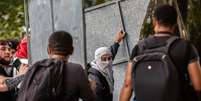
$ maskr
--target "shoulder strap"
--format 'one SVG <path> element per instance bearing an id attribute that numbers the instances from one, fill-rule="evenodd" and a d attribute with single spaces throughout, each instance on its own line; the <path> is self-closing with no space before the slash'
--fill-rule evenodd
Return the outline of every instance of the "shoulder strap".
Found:
<path id="1" fill-rule="evenodd" d="M 175 36 L 171 36 L 166 42 L 166 53 L 169 53 L 170 48 L 178 39 L 179 41 L 179 37 Z"/>

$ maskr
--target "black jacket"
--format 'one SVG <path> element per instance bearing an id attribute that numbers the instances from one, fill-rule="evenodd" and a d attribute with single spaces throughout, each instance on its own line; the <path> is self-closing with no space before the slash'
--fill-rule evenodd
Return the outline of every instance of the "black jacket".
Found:
<path id="1" fill-rule="evenodd" d="M 0 101 L 15 101 L 13 100 L 14 98 L 14 92 L 12 91 L 9 91 L 5 92 L 0 92 Z M 9 77 L 9 76 L 4 69 L 5 68 L 0 66 L 0 75 L 2 76 Z"/>
<path id="2" fill-rule="evenodd" d="M 93 68 L 89 68 L 88 73 L 90 73 L 90 75 L 94 75 L 96 78 L 97 76 L 98 82 L 96 82 L 96 86 L 97 84 L 95 92 L 96 94 L 96 101 L 112 101 L 113 99 L 113 94 L 111 93 L 110 92 L 109 84 L 108 83 L 104 76 L 97 70 Z"/>
<path id="3" fill-rule="evenodd" d="M 95 92 L 96 97 L 96 101 L 112 101 L 113 99 L 113 95 L 110 90 L 109 85 L 105 77 L 97 70 L 93 68 L 92 69 L 90 64 L 87 65 L 89 65 L 88 72 L 88 77 L 91 78 L 91 77 L 94 78 L 95 82 L 96 80 L 96 88 L 94 92 Z M 118 43 L 114 43 L 111 47 L 110 45 L 110 49 L 112 54 L 112 59 L 114 60 L 115 57 L 117 53 L 119 46 L 119 44 Z"/>

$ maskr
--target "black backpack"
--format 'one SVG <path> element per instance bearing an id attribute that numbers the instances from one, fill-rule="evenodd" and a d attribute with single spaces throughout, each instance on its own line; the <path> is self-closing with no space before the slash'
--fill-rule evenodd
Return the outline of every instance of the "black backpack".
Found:
<path id="1" fill-rule="evenodd" d="M 56 59 L 45 59 L 34 64 L 27 73 L 25 78 L 19 91 L 19 93 L 17 101 L 60 101 L 60 99 L 63 93 L 62 94 L 63 86 L 63 71 L 65 67 L 66 66 L 65 61 Z"/>
<path id="2" fill-rule="evenodd" d="M 138 43 L 139 50 L 141 54 L 133 58 L 133 69 L 132 73 L 133 77 L 133 85 L 136 98 L 136 101 L 178 101 L 179 93 L 180 89 L 179 87 L 180 83 L 180 79 L 178 73 L 178 71 L 171 58 L 169 55 L 169 49 L 172 45 L 172 44 L 176 42 L 179 38 L 175 36 L 171 37 L 167 40 L 165 45 L 160 46 L 162 45 L 150 47 L 145 46 L 147 45 L 146 41 L 142 41 Z"/>

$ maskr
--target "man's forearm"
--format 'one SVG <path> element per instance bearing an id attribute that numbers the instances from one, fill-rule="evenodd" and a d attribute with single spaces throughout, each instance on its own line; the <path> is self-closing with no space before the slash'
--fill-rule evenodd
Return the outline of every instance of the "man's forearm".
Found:
<path id="1" fill-rule="evenodd" d="M 132 91 L 131 88 L 127 87 L 123 87 L 121 90 L 120 97 L 120 101 L 129 101 L 132 95 Z"/>
<path id="2" fill-rule="evenodd" d="M 132 87 L 133 89 L 132 84 L 132 62 L 129 62 L 127 66 L 127 71 L 126 72 L 124 84 L 122 90 L 121 88 L 120 101 L 129 101 L 131 97 L 132 93 Z"/>
<path id="3" fill-rule="evenodd" d="M 16 86 L 17 88 L 17 86 L 20 82 L 24 80 L 25 75 L 21 75 L 16 77 L 10 78 L 5 80 L 5 83 L 8 89 L 9 90 L 14 89 Z"/>

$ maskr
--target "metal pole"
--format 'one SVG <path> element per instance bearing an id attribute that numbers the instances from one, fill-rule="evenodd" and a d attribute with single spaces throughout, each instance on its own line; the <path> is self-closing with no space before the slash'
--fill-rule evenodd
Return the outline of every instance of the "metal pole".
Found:
<path id="1" fill-rule="evenodd" d="M 84 0 L 82 0 L 82 9 L 83 23 L 83 50 L 84 54 L 83 52 L 84 64 L 83 63 L 84 67 L 87 67 L 87 51 L 86 38 L 86 25 L 85 14 L 85 10 L 83 4 L 84 6 Z"/>
<path id="2" fill-rule="evenodd" d="M 53 5 L 54 7 L 53 2 L 53 0 L 50 0 L 50 4 L 51 12 L 52 26 L 52 32 L 56 31 L 55 30 L 54 23 L 54 12 Z"/>
<path id="3" fill-rule="evenodd" d="M 28 63 L 31 64 L 32 63 L 31 56 L 30 42 L 30 39 L 31 35 L 30 30 L 29 17 L 29 12 L 28 14 L 29 8 L 28 10 L 29 5 L 29 1 L 28 0 L 24 0 L 24 10 L 25 20 L 24 18 L 25 22 L 26 31 L 27 41 L 27 48 L 28 52 L 27 50 L 28 54 L 28 61 L 29 59 Z"/>
<path id="4" fill-rule="evenodd" d="M 128 59 L 130 58 L 130 52 L 129 48 L 127 35 L 128 35 L 126 31 L 125 25 L 123 17 L 122 10 L 120 4 L 120 0 L 115 3 L 117 4 L 120 16 L 122 28 L 123 30 L 126 34 L 126 35 L 124 39 L 125 40 L 123 40 L 126 45 L 126 47 Z"/>
<path id="5" fill-rule="evenodd" d="M 28 32 L 29 27 L 29 23 L 28 10 L 28 1 L 26 0 L 24 0 L 24 8 L 25 22 L 26 30 L 26 34 L 30 34 Z"/>

